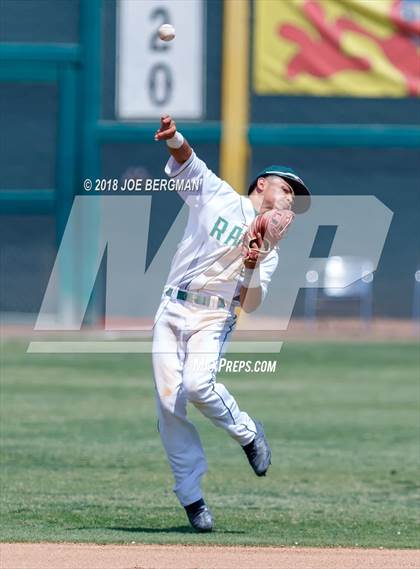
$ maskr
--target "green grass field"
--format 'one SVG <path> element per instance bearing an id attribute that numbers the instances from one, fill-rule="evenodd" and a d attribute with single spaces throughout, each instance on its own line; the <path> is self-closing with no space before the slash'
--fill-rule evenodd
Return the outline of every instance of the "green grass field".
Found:
<path id="1" fill-rule="evenodd" d="M 218 376 L 235 394 L 241 407 L 264 422 L 273 452 L 273 464 L 266 479 L 254 477 L 244 454 L 234 441 L 191 408 L 191 416 L 198 425 L 209 460 L 209 470 L 204 483 L 205 496 L 216 517 L 216 532 L 205 536 L 193 533 L 172 491 L 172 479 L 156 428 L 154 397 L 149 356 L 132 355 L 26 355 L 26 342 L 5 342 L 2 349 L 1 432 L 2 541 L 64 541 L 110 543 L 184 543 L 333 546 L 419 547 L 416 522 L 418 485 L 418 350 L 416 344 L 286 344 L 278 358 L 277 374 Z"/>

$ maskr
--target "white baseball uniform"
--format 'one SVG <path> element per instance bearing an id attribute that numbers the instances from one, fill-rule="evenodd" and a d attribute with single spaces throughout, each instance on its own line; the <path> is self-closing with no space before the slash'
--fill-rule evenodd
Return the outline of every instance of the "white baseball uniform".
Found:
<path id="1" fill-rule="evenodd" d="M 156 392 L 159 431 L 175 478 L 174 490 L 183 507 L 202 498 L 200 479 L 207 469 L 207 463 L 197 430 L 187 418 L 187 401 L 191 402 L 216 425 L 222 427 L 242 446 L 251 442 L 255 435 L 255 424 L 248 414 L 240 410 L 235 400 L 224 385 L 215 381 L 218 362 L 236 322 L 235 308 L 239 305 L 239 291 L 243 280 L 241 247 L 242 235 L 256 214 L 250 199 L 240 195 L 210 170 L 193 152 L 189 160 L 180 166 L 171 156 L 164 171 L 172 178 L 188 180 L 201 179 L 200 192 L 179 192 L 189 207 L 189 217 L 183 238 L 178 246 L 155 319 L 153 342 L 153 369 Z M 260 264 L 260 277 L 263 297 L 278 262 L 277 252 L 273 250 Z"/>

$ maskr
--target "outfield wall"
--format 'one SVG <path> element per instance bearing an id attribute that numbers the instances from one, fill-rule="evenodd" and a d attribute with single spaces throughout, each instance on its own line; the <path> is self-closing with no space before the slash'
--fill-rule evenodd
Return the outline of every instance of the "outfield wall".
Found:
<path id="1" fill-rule="evenodd" d="M 308 183 L 315 194 L 375 195 L 395 213 L 374 283 L 374 315 L 409 318 L 413 311 L 414 273 L 420 268 L 419 245 L 420 201 L 420 156 L 418 148 L 387 147 L 380 148 L 288 146 L 283 142 L 269 146 L 253 145 L 249 163 L 250 174 L 268 164 L 281 163 L 292 165 Z M 58 122 L 60 110 L 60 94 L 57 84 L 20 79 L 3 82 L 0 91 L 2 151 L 0 157 L 0 191 L 27 189 L 34 191 L 55 188 L 58 167 Z M 35 201 L 30 205 L 2 210 L 0 229 L 2 269 L 0 279 L 0 310 L 7 312 L 38 312 L 57 249 L 58 222 L 54 204 L 42 212 Z M 252 92 L 250 98 L 250 124 L 264 125 L 305 124 L 309 125 L 338 124 L 420 126 L 420 102 L 414 98 L 388 99 L 365 99 L 340 97 L 262 96 Z M 82 0 L 33 0 L 25 2 L 2 0 L 1 42 L 78 44 L 82 40 L 81 19 Z M 160 177 L 166 156 L 165 147 L 156 147 L 153 143 L 134 140 L 125 142 L 109 140 L 101 144 L 99 150 L 100 176 L 123 178 L 133 172 L 141 172 L 145 176 Z M 221 120 L 221 74 L 223 7 L 221 0 L 213 0 L 207 4 L 205 66 L 205 109 L 203 124 Z M 103 4 L 101 23 L 102 41 L 100 80 L 101 84 L 100 119 L 115 120 L 115 90 L 116 1 L 107 0 Z M 195 149 L 216 172 L 219 167 L 219 142 L 194 142 Z M 159 211 L 164 224 L 182 203 L 172 196 L 167 202 L 159 201 Z M 77 133 L 76 164 L 83 145 Z M 85 103 L 82 95 L 77 91 L 78 112 Z M 77 176 L 72 193 L 81 193 Z M 83 118 L 78 114 L 78 128 L 82 128 Z M 298 303 L 296 314 L 302 313 L 302 303 Z"/>

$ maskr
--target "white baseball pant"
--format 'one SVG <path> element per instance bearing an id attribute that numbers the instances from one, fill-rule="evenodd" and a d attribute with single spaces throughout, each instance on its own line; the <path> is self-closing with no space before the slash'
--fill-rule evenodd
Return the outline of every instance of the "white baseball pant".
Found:
<path id="1" fill-rule="evenodd" d="M 216 382 L 215 376 L 219 359 L 236 321 L 236 315 L 223 309 L 212 309 L 185 301 L 164 298 L 155 318 L 153 342 L 153 370 L 156 393 L 159 432 L 175 479 L 174 491 L 183 507 L 202 498 L 200 479 L 207 470 L 207 463 L 198 432 L 194 426 L 187 418 L 187 402 L 189 401 L 217 426 L 222 427 L 242 446 L 252 442 L 256 432 L 255 424 L 248 414 L 240 410 L 236 401 L 223 384 Z"/>

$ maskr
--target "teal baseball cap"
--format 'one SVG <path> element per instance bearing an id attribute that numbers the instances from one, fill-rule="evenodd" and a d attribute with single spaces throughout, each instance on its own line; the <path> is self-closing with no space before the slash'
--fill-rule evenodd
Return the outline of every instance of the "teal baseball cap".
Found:
<path id="1" fill-rule="evenodd" d="M 310 204 L 310 191 L 301 178 L 296 174 L 292 168 L 285 166 L 277 165 L 273 165 L 267 167 L 258 173 L 251 183 L 248 190 L 248 196 L 254 190 L 258 180 L 258 178 L 272 175 L 276 175 L 286 180 L 287 182 L 293 189 L 295 196 L 303 196 L 303 198 L 298 198 L 295 203 L 292 209 L 297 213 L 302 213 L 308 209 Z"/>

